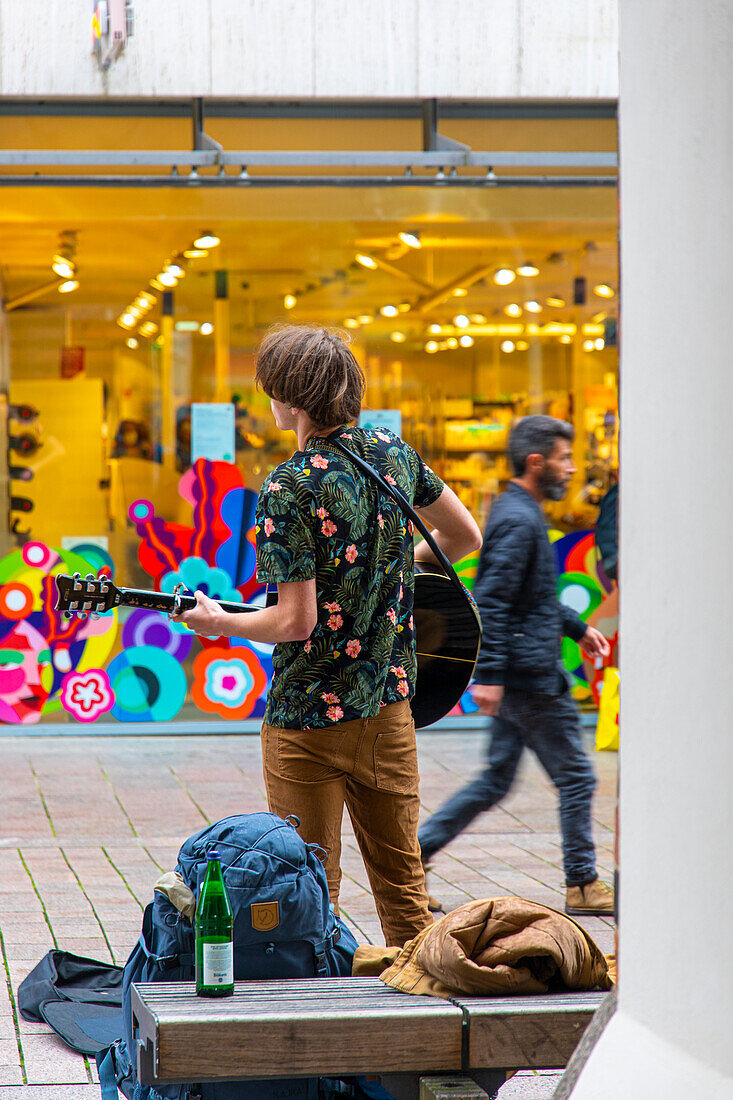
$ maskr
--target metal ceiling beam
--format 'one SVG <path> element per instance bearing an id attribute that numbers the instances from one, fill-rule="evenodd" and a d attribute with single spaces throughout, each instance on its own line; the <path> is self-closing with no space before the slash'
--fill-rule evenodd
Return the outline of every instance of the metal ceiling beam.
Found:
<path id="1" fill-rule="evenodd" d="M 223 151 L 218 147 L 199 146 L 193 150 L 47 150 L 0 149 L 0 167 L 123 167 L 145 166 L 174 167 L 184 165 L 196 167 L 243 166 L 299 167 L 304 166 L 438 168 L 471 167 L 503 168 L 508 167 L 597 169 L 617 168 L 618 160 L 615 152 L 513 151 L 473 151 L 456 143 L 444 149 L 423 151 L 281 150 L 259 150 Z M 200 130 L 196 130 L 197 139 L 212 141 Z"/>
<path id="2" fill-rule="evenodd" d="M 418 300 L 413 307 L 413 311 L 422 315 L 454 294 L 454 290 L 462 288 L 466 289 L 482 279 L 497 267 L 495 263 L 491 265 L 481 265 L 468 270 L 439 288 L 434 288 L 433 292 Z"/>
<path id="3" fill-rule="evenodd" d="M 422 119 L 425 101 L 376 99 L 362 100 L 318 99 L 304 100 L 257 100 L 203 97 L 207 116 L 214 118 L 354 119 L 369 118 Z M 176 97 L 165 99 L 140 98 L 54 97 L 47 98 L 5 97 L 0 100 L 0 116 L 39 116 L 172 117 L 185 118 L 190 116 L 190 100 Z M 437 100 L 441 116 L 445 119 L 615 119 L 618 114 L 616 100 L 554 101 L 468 100 Z"/>
<path id="4" fill-rule="evenodd" d="M 618 187 L 617 176 L 542 176 L 534 175 L 510 176 L 463 176 L 452 174 L 384 176 L 314 175 L 273 176 L 227 175 L 222 170 L 217 176 L 203 176 L 193 172 L 187 175 L 62 175 L 0 175 L 0 187 L 161 187 L 165 188 L 226 187 L 280 188 L 297 187 L 350 187 L 371 188 L 380 187 L 517 188 L 548 187 L 553 188 Z"/>
<path id="5" fill-rule="evenodd" d="M 368 254 L 377 266 L 386 273 L 391 275 L 398 280 L 406 281 L 417 287 L 423 291 L 431 291 L 435 288 L 432 283 L 411 274 L 405 271 L 394 264 L 382 259 L 379 255 L 374 255 L 371 251 Z"/>

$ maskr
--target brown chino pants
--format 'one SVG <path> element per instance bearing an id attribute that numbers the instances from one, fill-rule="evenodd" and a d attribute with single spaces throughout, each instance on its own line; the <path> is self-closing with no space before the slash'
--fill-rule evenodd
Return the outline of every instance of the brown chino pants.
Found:
<path id="1" fill-rule="evenodd" d="M 262 725 L 263 769 L 270 811 L 284 817 L 292 813 L 300 819 L 300 834 L 306 842 L 319 844 L 326 852 L 325 867 L 332 904 L 338 905 L 340 879 L 341 830 L 344 802 L 348 810 L 367 871 L 387 946 L 401 946 L 432 922 L 417 838 L 419 808 L 417 756 L 414 725 L 408 700 L 383 707 L 378 716 L 340 723 L 322 729 L 298 730 Z"/>

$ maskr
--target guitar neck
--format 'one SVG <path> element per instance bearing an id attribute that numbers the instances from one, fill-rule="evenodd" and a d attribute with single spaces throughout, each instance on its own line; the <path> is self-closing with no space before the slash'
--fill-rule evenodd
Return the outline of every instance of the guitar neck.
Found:
<path id="1" fill-rule="evenodd" d="M 176 598 L 173 594 L 128 588 L 118 588 L 119 597 L 116 601 L 116 606 L 126 606 L 169 613 L 174 610 L 176 603 L 181 611 L 188 611 L 196 606 L 196 598 L 192 595 L 181 594 L 176 602 Z M 217 601 L 224 611 L 232 614 L 262 610 L 260 606 L 224 601 Z"/>

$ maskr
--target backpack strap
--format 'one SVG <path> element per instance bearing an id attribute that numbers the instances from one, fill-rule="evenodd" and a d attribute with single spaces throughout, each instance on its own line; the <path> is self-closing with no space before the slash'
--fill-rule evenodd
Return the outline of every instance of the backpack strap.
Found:
<path id="1" fill-rule="evenodd" d="M 140 947 L 148 960 L 156 966 L 161 973 L 178 966 L 194 966 L 195 962 L 195 957 L 193 953 L 184 953 L 161 956 L 152 952 L 146 943 L 144 934 L 141 934 L 138 941 Z"/>
<path id="2" fill-rule="evenodd" d="M 316 965 L 316 976 L 328 976 L 328 964 L 326 952 L 327 944 L 330 946 L 329 942 L 331 938 L 329 935 L 325 940 L 314 946 Z"/>
<path id="3" fill-rule="evenodd" d="M 105 1049 L 98 1052 L 95 1056 L 99 1077 L 101 1093 L 101 1100 L 119 1100 L 118 1083 L 121 1089 L 123 1080 L 132 1083 L 133 1077 L 133 1071 L 124 1042 L 119 1040 Z"/>

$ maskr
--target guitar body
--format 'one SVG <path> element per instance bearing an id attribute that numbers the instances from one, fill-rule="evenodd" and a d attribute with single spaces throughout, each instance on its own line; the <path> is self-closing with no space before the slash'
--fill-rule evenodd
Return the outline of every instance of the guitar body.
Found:
<path id="1" fill-rule="evenodd" d="M 416 689 L 411 705 L 416 728 L 425 728 L 445 716 L 459 701 L 470 682 L 481 641 L 481 625 L 477 609 L 466 590 L 445 574 L 433 572 L 417 572 L 415 578 L 414 615 L 418 671 Z M 106 577 L 95 578 L 91 573 L 86 578 L 56 575 L 58 598 L 56 608 L 68 617 L 94 615 L 122 606 L 140 608 L 167 613 L 185 611 L 195 606 L 195 596 L 178 591 L 172 594 L 144 590 L 120 588 Z M 261 610 L 259 606 L 221 602 L 222 608 L 230 614 Z"/>
<path id="2" fill-rule="evenodd" d="M 418 671 L 415 695 L 410 702 L 416 728 L 429 726 L 450 712 L 457 704 L 467 688 L 473 673 L 481 642 L 481 626 L 479 614 L 470 596 L 466 592 L 461 593 L 446 575 L 430 572 L 420 572 L 415 575 L 414 615 Z"/>

